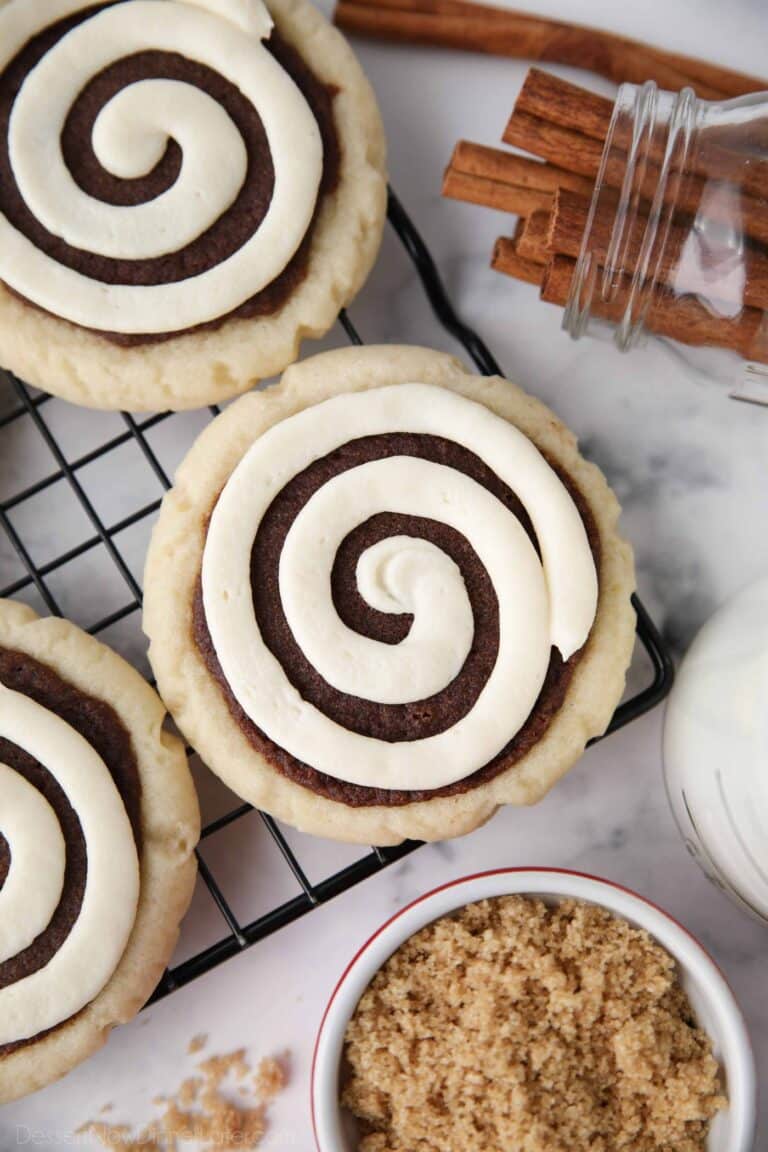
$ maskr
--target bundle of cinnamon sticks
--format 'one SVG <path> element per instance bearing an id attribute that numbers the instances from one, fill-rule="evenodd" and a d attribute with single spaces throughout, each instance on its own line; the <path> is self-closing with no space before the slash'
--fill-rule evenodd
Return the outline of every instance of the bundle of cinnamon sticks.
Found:
<path id="1" fill-rule="evenodd" d="M 495 269 L 539 286 L 542 299 L 563 306 L 567 303 L 612 113 L 613 102 L 533 68 L 529 73 L 502 138 L 528 156 L 462 141 L 457 146 L 445 177 L 444 195 L 508 212 L 519 217 L 513 236 L 498 239 L 492 261 Z M 453 48 L 581 67 L 617 83 L 654 80 L 660 89 L 675 92 L 690 86 L 701 99 L 722 100 L 768 89 L 767 81 L 601 30 L 467 0 L 338 0 L 334 20 L 348 32 L 397 41 Z M 768 122 L 748 124 L 746 154 L 726 140 L 722 149 L 710 132 L 708 164 L 716 158 L 718 175 L 732 190 L 735 205 L 716 223 L 731 225 L 744 236 L 744 250 L 737 255 L 738 273 L 729 280 L 680 259 L 693 219 L 700 220 L 711 173 L 694 170 L 676 183 L 674 224 L 661 253 L 659 275 L 644 318 L 646 328 L 685 343 L 722 345 L 749 359 L 768 360 Z M 615 322 L 624 314 L 628 299 L 621 277 L 591 305 L 593 313 Z M 606 216 L 595 220 L 590 246 L 596 261 L 606 260 L 612 226 L 610 193 L 601 197 Z M 664 156 L 650 153 L 639 192 L 641 209 L 652 201 Z M 607 162 L 603 184 L 618 190 L 627 164 L 620 152 Z M 622 272 L 630 273 L 639 253 L 640 234 L 628 236 Z"/>
<path id="2" fill-rule="evenodd" d="M 535 69 L 530 69 L 502 138 L 530 156 L 463 141 L 457 145 L 444 178 L 443 195 L 508 212 L 520 217 L 513 235 L 497 240 L 491 263 L 496 270 L 540 287 L 541 299 L 562 306 L 567 305 L 612 112 L 612 101 Z M 692 218 L 701 219 L 707 180 L 693 158 L 691 174 L 675 188 L 677 209 L 656 270 L 658 287 L 645 314 L 645 328 L 686 344 L 722 346 L 748 358 L 768 362 L 768 216 L 766 152 L 761 143 L 752 165 L 744 166 L 743 157 L 724 147 L 717 166 L 727 181 L 729 166 L 738 185 L 739 224 L 747 237 L 740 257 L 742 274 L 728 282 L 727 278 L 707 282 L 694 262 L 689 268 L 681 257 Z M 613 223 L 610 211 L 593 219 L 590 248 L 599 265 L 607 261 Z M 592 313 L 610 321 L 618 321 L 627 307 L 629 286 L 619 283 L 608 299 L 593 300 Z M 640 204 L 649 204 L 655 191 L 661 157 L 651 154 L 644 172 Z M 620 155 L 609 161 L 603 173 L 604 184 L 619 191 L 625 167 Z M 631 275 L 639 254 L 642 229 L 630 237 L 622 255 L 623 270 Z M 706 163 L 712 164 L 711 148 Z"/>

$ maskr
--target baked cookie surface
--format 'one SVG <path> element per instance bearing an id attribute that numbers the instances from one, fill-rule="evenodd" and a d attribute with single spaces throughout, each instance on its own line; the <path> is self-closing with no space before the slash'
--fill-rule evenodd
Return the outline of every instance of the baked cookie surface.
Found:
<path id="1" fill-rule="evenodd" d="M 305 0 L 162 0 L 128 0 L 115 4 L 59 0 L 44 5 L 7 0 L 0 1 L 0 363 L 46 391 L 94 407 L 152 410 L 193 408 L 234 396 L 293 361 L 303 337 L 323 335 L 365 280 L 379 248 L 386 206 L 385 141 L 373 93 L 345 39 Z"/>
<path id="2" fill-rule="evenodd" d="M 465 833 L 489 818 L 500 804 L 536 802 L 606 727 L 621 696 L 634 641 L 632 552 L 616 533 L 619 506 L 599 471 L 579 456 L 573 435 L 544 406 L 502 378 L 477 378 L 447 355 L 417 348 L 367 347 L 325 353 L 288 369 L 278 387 L 242 398 L 207 428 L 181 465 L 154 532 L 147 561 L 144 624 L 159 690 L 182 731 L 216 773 L 246 800 L 307 831 L 363 843 L 393 844 L 407 837 L 436 839 Z"/>
<path id="3" fill-rule="evenodd" d="M 153 992 L 174 949 L 180 921 L 189 904 L 196 874 L 193 851 L 200 832 L 197 800 L 181 742 L 162 730 L 166 712 L 155 692 L 122 658 L 66 620 L 40 617 L 24 605 L 3 599 L 0 603 L 0 1103 L 18 1098 L 62 1076 L 106 1042 L 111 1027 L 132 1018 Z"/>

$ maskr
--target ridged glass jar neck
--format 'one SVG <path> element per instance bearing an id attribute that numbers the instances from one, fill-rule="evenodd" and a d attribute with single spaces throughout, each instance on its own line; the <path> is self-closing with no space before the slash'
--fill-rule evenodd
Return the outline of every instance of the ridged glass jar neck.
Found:
<path id="1" fill-rule="evenodd" d="M 689 87 L 678 93 L 662 92 L 651 80 L 640 87 L 626 83 L 619 90 L 607 136 L 562 326 L 576 339 L 584 334 L 609 336 L 625 352 L 636 345 L 644 332 L 647 315 L 661 289 L 668 286 L 667 242 L 677 210 L 681 187 L 689 178 L 689 159 L 706 106 Z"/>

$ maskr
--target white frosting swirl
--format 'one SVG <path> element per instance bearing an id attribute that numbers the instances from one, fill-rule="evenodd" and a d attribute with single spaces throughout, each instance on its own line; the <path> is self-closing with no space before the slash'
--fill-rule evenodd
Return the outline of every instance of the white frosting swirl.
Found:
<path id="1" fill-rule="evenodd" d="M 322 500 L 301 512 L 288 535 L 280 560 L 284 610 L 294 635 L 300 637 L 303 654 L 334 688 L 356 696 L 364 684 L 366 697 L 389 705 L 421 700 L 441 691 L 460 670 L 471 648 L 474 629 L 473 617 L 460 569 L 453 560 L 428 540 L 404 536 L 388 537 L 363 552 L 357 565 L 357 583 L 362 598 L 373 608 L 386 613 L 412 613 L 414 620 L 408 635 L 398 645 L 376 644 L 348 628 L 335 613 L 327 611 L 330 574 L 337 548 L 349 531 L 368 517 L 364 507 L 380 508 L 370 502 L 373 473 L 366 474 L 366 497 L 356 489 L 357 469 L 322 490 L 328 504 L 350 498 L 341 515 L 321 506 Z M 380 461 L 375 469 L 382 485 L 396 470 L 390 461 Z M 318 517 L 333 524 L 332 530 L 317 539 Z M 426 472 L 422 461 L 412 461 L 418 471 Z"/>
<path id="2" fill-rule="evenodd" d="M 75 1015 L 101 991 L 117 967 L 133 928 L 139 896 L 139 862 L 131 827 L 122 799 L 105 763 L 90 744 L 64 720 L 22 694 L 0 685 L 0 736 L 16 744 L 45 767 L 60 785 L 79 820 L 87 852 L 87 872 L 80 914 L 60 948 L 43 967 L 0 990 L 0 1045 L 30 1038 Z M 0 764 L 0 830 L 10 846 L 11 866 L 0 893 L 0 961 L 9 959 L 33 941 L 49 923 L 62 896 L 65 850 L 62 834 L 50 805 L 27 781 Z"/>
<path id="3" fill-rule="evenodd" d="M 100 164 L 117 178 L 130 179 L 148 174 L 161 158 L 170 139 L 176 140 L 183 152 L 182 168 L 173 186 L 149 202 L 135 206 L 115 206 L 90 197 L 75 182 L 62 156 L 61 135 L 69 110 L 90 79 L 120 59 L 149 49 L 176 53 L 221 73 L 252 103 L 263 121 L 274 168 L 274 192 L 262 223 L 240 249 L 206 271 L 179 282 L 153 285 L 110 284 L 94 280 L 48 257 L 0 213 L 0 278 L 29 300 L 60 317 L 91 328 L 130 334 L 152 334 L 186 329 L 229 313 L 274 280 L 295 254 L 311 223 L 322 173 L 322 144 L 316 120 L 301 91 L 263 44 L 272 20 L 260 0 L 129 0 L 88 17 L 62 37 L 28 74 L 13 105 L 9 130 L 10 158 L 18 189 L 29 211 L 50 232 L 78 249 L 111 258 L 141 260 L 178 252 L 208 230 L 234 202 L 247 175 L 248 157 L 238 130 L 224 109 L 199 88 L 171 80 L 149 79 L 135 82 L 115 95 L 102 109 L 94 125 L 93 147 Z M 0 72 L 40 30 L 91 5 L 92 0 L 12 0 L 0 8 Z"/>
<path id="4" fill-rule="evenodd" d="M 10 867 L 0 892 L 0 962 L 4 962 L 29 946 L 46 928 L 59 902 L 63 888 L 66 859 L 65 842 L 54 811 L 43 795 L 21 776 L 0 762 L 0 828 L 10 851 Z"/>
<path id="5" fill-rule="evenodd" d="M 442 388 L 413 383 L 335 397 L 273 426 L 253 444 L 230 477 L 213 511 L 203 557 L 202 588 L 206 621 L 223 674 L 242 709 L 268 737 L 298 759 L 331 776 L 359 785 L 388 789 L 434 789 L 466 777 L 492 759 L 521 729 L 534 707 L 546 675 L 553 645 L 566 660 L 586 642 L 595 615 L 598 591 L 596 570 L 584 524 L 570 494 L 537 449 L 519 430 L 480 405 Z M 495 666 L 468 713 L 441 734 L 394 743 L 348 731 L 300 696 L 261 636 L 251 599 L 250 554 L 261 519 L 284 485 L 315 460 L 360 437 L 403 432 L 440 436 L 473 451 L 519 498 L 531 518 L 541 553 L 540 558 L 517 518 L 486 487 L 454 468 L 409 456 L 392 456 L 364 463 L 335 475 L 309 498 L 289 528 L 280 558 L 279 589 L 285 617 L 303 654 L 327 683 L 340 691 L 382 704 L 417 702 L 445 688 L 457 676 L 473 641 L 473 618 L 463 578 L 455 563 L 433 544 L 399 535 L 380 542 L 361 555 L 357 569 L 358 591 L 373 609 L 414 614 L 410 634 L 397 646 L 359 635 L 339 619 L 331 595 L 331 570 L 341 542 L 356 527 L 380 512 L 426 517 L 450 526 L 467 539 L 487 571 L 499 604 L 499 648 Z"/>

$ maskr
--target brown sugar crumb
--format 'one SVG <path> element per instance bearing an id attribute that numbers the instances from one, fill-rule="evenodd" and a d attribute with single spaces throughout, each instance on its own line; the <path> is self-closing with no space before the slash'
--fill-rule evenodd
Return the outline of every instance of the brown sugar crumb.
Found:
<path id="1" fill-rule="evenodd" d="M 205 1046 L 208 1038 L 207 1034 L 198 1034 L 193 1036 L 188 1045 L 187 1052 L 192 1055 L 199 1053 Z"/>
<path id="2" fill-rule="evenodd" d="M 106 1148 L 130 1152 L 179 1152 L 180 1146 L 194 1140 L 200 1152 L 248 1152 L 260 1144 L 267 1128 L 267 1102 L 286 1084 L 285 1063 L 271 1059 L 262 1061 L 254 1075 L 243 1048 L 231 1053 L 210 1057 L 197 1066 L 202 1075 L 188 1077 L 181 1083 L 174 1097 L 156 1097 L 154 1102 L 163 1112 L 151 1123 L 136 1134 L 128 1125 L 111 1125 L 101 1122 L 89 1122 L 78 1131 L 96 1136 Z M 241 1083 L 238 1092 L 249 1095 L 246 1101 L 234 1102 L 221 1088 L 229 1077 Z"/>
<path id="3" fill-rule="evenodd" d="M 509 896 L 468 905 L 452 916 L 439 919 L 409 939 L 377 973 L 358 1005 L 345 1037 L 345 1077 L 341 1101 L 361 1122 L 360 1152 L 488 1152 L 511 1148 L 534 1152 L 703 1152 L 711 1118 L 726 1105 L 710 1040 L 696 1025 L 671 956 L 645 932 L 595 906 L 569 900 L 551 908 L 535 898 Z"/>
<path id="4" fill-rule="evenodd" d="M 245 1057 L 245 1049 L 240 1049 L 229 1054 L 218 1056 L 213 1056 L 200 1063 L 198 1066 L 206 1081 L 211 1086 L 218 1087 L 227 1076 L 232 1075 L 239 1080 L 243 1079 L 250 1073 L 250 1067 Z"/>
<path id="5" fill-rule="evenodd" d="M 178 1104 L 186 1108 L 190 1107 L 198 1098 L 199 1092 L 203 1082 L 200 1077 L 191 1077 L 182 1082 L 178 1091 L 177 1098 Z"/>
<path id="6" fill-rule="evenodd" d="M 288 1078 L 287 1061 L 285 1057 L 280 1059 L 272 1057 L 261 1060 L 254 1078 L 254 1086 L 257 1093 L 262 1099 L 267 1100 L 277 1095 L 286 1085 Z"/>
<path id="7" fill-rule="evenodd" d="M 208 1090 L 200 1097 L 204 1110 L 197 1112 L 184 1111 L 172 1101 L 159 1122 L 168 1143 L 164 1146 L 175 1149 L 177 1140 L 195 1141 L 203 1145 L 207 1152 L 228 1152 L 232 1149 L 254 1149 L 260 1143 L 266 1128 L 264 1103 L 253 1107 L 243 1107 L 236 1105 L 215 1090 Z"/>

